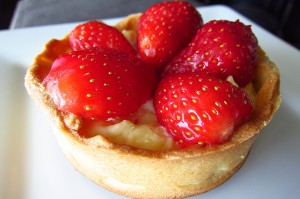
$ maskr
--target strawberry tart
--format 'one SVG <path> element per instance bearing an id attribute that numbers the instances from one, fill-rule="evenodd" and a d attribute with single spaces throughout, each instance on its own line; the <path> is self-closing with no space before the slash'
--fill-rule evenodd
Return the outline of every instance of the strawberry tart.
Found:
<path id="1" fill-rule="evenodd" d="M 181 198 L 204 193 L 220 185 L 230 178 L 244 163 L 251 147 L 263 128 L 268 124 L 280 105 L 280 76 L 276 65 L 270 60 L 259 46 L 258 42 L 250 27 L 239 21 L 215 20 L 203 23 L 202 17 L 192 5 L 186 2 L 176 1 L 155 4 L 141 14 L 132 14 L 112 27 L 100 21 L 91 21 L 78 25 L 63 39 L 52 39 L 45 45 L 45 50 L 36 57 L 25 78 L 25 85 L 29 94 L 48 117 L 56 137 L 64 153 L 77 170 L 97 184 L 111 191 L 128 197 L 139 198 Z"/>

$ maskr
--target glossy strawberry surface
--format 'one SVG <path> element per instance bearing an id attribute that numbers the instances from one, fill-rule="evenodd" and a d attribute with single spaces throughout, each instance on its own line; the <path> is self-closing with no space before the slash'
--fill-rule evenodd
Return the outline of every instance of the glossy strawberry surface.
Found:
<path id="1" fill-rule="evenodd" d="M 69 36 L 69 40 L 72 50 L 83 50 L 98 46 L 104 46 L 120 50 L 132 55 L 136 55 L 136 51 L 134 49 L 121 32 L 115 28 L 104 23 L 99 21 L 93 20 L 95 21 L 89 21 L 85 23 L 81 24 L 77 26 L 70 32 Z"/>
<path id="2" fill-rule="evenodd" d="M 239 21 L 214 20 L 207 23 L 198 31 L 196 35 L 186 48 L 181 51 L 171 62 L 166 68 L 165 75 L 192 72 L 194 72 L 212 75 L 225 80 L 229 76 L 233 76 L 234 79 L 239 86 L 244 86 L 248 83 L 253 80 L 255 69 L 256 57 L 256 53 L 258 45 L 257 39 L 251 30 L 251 27 L 245 25 Z"/>
<path id="3" fill-rule="evenodd" d="M 164 126 L 180 147 L 185 147 L 196 144 L 219 144 L 228 140 L 232 135 L 236 127 L 247 120 L 251 115 L 253 108 L 249 97 L 246 92 L 234 86 L 229 82 L 212 77 L 191 73 L 189 74 L 183 74 L 173 75 L 166 77 L 159 83 L 154 100 L 158 121 Z"/>
<path id="4" fill-rule="evenodd" d="M 57 58 L 53 64 L 50 72 L 43 82 L 58 108 L 63 111 L 72 113 L 84 118 L 94 118 L 102 120 L 112 120 L 126 117 L 139 108 L 152 94 L 155 78 L 153 70 L 142 63 L 139 58 L 127 54 L 117 50 L 105 47 L 97 47 L 89 50 L 74 51 Z"/>
<path id="5" fill-rule="evenodd" d="M 138 27 L 138 52 L 143 60 L 159 70 L 163 69 L 167 63 L 171 60 L 174 55 L 189 43 L 197 31 L 203 24 L 202 18 L 198 11 L 192 5 L 187 2 L 174 1 L 172 2 L 161 2 L 150 7 L 141 15 Z"/>

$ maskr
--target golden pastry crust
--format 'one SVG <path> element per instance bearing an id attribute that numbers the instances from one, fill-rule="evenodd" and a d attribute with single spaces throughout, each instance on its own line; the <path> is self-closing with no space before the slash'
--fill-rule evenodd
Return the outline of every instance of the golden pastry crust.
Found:
<path id="1" fill-rule="evenodd" d="M 256 74 L 253 83 L 257 93 L 255 110 L 250 120 L 238 128 L 231 139 L 223 144 L 216 146 L 211 146 L 200 148 L 191 147 L 183 150 L 157 151 L 144 150 L 124 145 L 116 144 L 100 135 L 89 138 L 81 137 L 77 132 L 81 124 L 81 119 L 72 114 L 59 111 L 48 94 L 42 82 L 48 73 L 55 58 L 70 50 L 67 36 L 63 39 L 49 41 L 42 53 L 36 57 L 34 63 L 28 70 L 25 79 L 25 85 L 29 94 L 49 118 L 58 142 L 66 156 L 78 171 L 99 185 L 107 189 L 122 195 L 135 198 L 179 198 L 191 196 L 206 192 L 222 184 L 236 172 L 243 164 L 253 143 L 256 139 L 261 129 L 267 125 L 280 105 L 281 98 L 279 89 L 280 83 L 279 71 L 274 63 L 270 61 L 263 51 L 259 48 Z M 115 26 L 135 45 L 137 23 L 140 15 L 136 14 L 128 17 Z"/>

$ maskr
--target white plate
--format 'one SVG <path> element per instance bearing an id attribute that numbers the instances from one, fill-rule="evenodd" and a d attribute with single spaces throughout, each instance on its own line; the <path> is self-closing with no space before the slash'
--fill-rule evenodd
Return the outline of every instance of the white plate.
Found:
<path id="1" fill-rule="evenodd" d="M 41 51 L 45 42 L 51 38 L 61 38 L 74 27 L 76 23 L 56 25 L 7 31 L 0 31 L 0 114 L 0 198 L 11 199 L 39 199 L 90 198 L 124 198 L 99 187 L 84 177 L 73 168 L 60 151 L 47 120 L 40 110 L 36 107 L 28 96 L 23 85 L 23 80 L 26 70 L 30 65 L 35 55 Z M 240 198 L 246 199 L 273 198 L 300 198 L 300 174 L 299 170 L 300 160 L 300 91 L 300 66 L 300 52 L 226 6 L 212 6 L 198 8 L 205 21 L 213 19 L 225 19 L 234 20 L 238 19 L 247 24 L 251 24 L 261 46 L 278 66 L 281 72 L 281 88 L 283 99 L 281 107 L 271 123 L 266 127 L 253 148 L 245 164 L 231 179 L 221 186 L 207 193 L 193 198 L 221 198 L 225 199 Z M 104 20 L 111 24 L 116 23 L 119 19 Z"/>

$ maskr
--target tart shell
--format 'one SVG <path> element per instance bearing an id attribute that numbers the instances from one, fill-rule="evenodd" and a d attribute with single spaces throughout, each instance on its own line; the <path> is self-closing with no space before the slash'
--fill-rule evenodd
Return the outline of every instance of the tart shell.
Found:
<path id="1" fill-rule="evenodd" d="M 60 40 L 52 39 L 46 45 L 44 51 L 35 58 L 34 62 L 27 72 L 25 79 L 25 86 L 29 94 L 48 117 L 58 142 L 64 153 L 77 170 L 97 184 L 109 190 L 122 195 L 134 198 L 181 198 L 204 193 L 222 184 L 228 179 L 243 165 L 254 142 L 263 128 L 268 124 L 279 107 L 281 99 L 280 92 L 280 78 L 278 68 L 259 47 L 257 56 L 257 69 L 253 84 L 257 94 L 255 98 L 256 106 L 251 119 L 236 129 L 232 138 L 223 144 L 215 146 L 197 147 L 192 147 L 180 150 L 160 151 L 151 151 L 114 143 L 100 135 L 89 138 L 82 137 L 77 133 L 83 120 L 70 113 L 64 113 L 57 109 L 42 82 L 50 70 L 53 62 L 58 56 L 70 51 L 68 36 Z M 133 14 L 114 26 L 123 33 L 134 46 L 136 45 L 136 35 L 137 25 L 140 14 Z"/>

